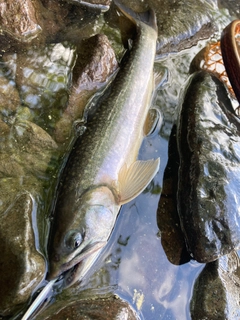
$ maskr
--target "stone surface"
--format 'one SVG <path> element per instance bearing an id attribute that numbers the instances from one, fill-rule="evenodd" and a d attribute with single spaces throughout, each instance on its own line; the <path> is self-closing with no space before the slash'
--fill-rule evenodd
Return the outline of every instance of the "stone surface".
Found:
<path id="1" fill-rule="evenodd" d="M 75 319 L 82 320 L 86 319 L 91 320 L 102 320 L 100 319 L 109 320 L 134 320 L 138 319 L 136 314 L 127 302 L 124 301 L 119 298 L 102 298 L 75 301 L 71 302 L 63 302 L 54 304 L 42 314 L 41 313 L 37 316 L 36 320 L 64 320 L 68 318 L 72 320 Z"/>
<path id="2" fill-rule="evenodd" d="M 10 0 L 3 0 L 0 4 L 0 23 L 2 31 L 5 32 L 14 38 L 20 41 L 26 42 L 30 41 L 34 38 L 41 32 L 41 28 L 37 21 L 36 14 L 36 9 L 35 7 L 38 0 L 23 0 L 18 2 Z"/>
<path id="3" fill-rule="evenodd" d="M 27 301 L 32 292 L 43 278 L 45 271 L 45 262 L 42 256 L 36 249 L 35 244 L 35 237 L 33 227 L 33 218 L 32 216 L 34 208 L 32 197 L 27 193 L 24 193 L 17 195 L 14 201 L 3 214 L 1 212 L 0 237 L 0 249 L 1 253 L 0 262 L 0 315 L 7 315 L 17 310 Z"/>
<path id="4" fill-rule="evenodd" d="M 189 251 L 198 262 L 210 262 L 240 246 L 240 208 L 238 195 L 240 182 L 240 130 L 240 120 L 235 116 L 224 86 L 219 80 L 201 71 L 193 77 L 187 87 L 179 118 L 177 137 L 180 160 L 178 191 L 177 199 L 179 215 Z"/>
<path id="5" fill-rule="evenodd" d="M 156 14 L 158 29 L 158 33 L 157 54 L 162 55 L 172 52 L 177 52 L 184 49 L 189 48 L 197 43 L 201 39 L 206 39 L 213 33 L 216 28 L 214 24 L 214 20 L 213 15 L 216 9 L 216 1 L 180 1 L 158 0 L 148 0 L 144 2 L 139 0 L 123 0 L 122 2 L 127 6 L 138 12 L 146 11 L 146 7 L 148 6 L 153 9 Z"/>
<path id="6" fill-rule="evenodd" d="M 82 42 L 79 51 L 79 56 L 73 72 L 73 83 L 70 94 L 68 105 L 59 121 L 56 125 L 54 136 L 57 142 L 64 142 L 71 137 L 73 126 L 73 122 L 78 119 L 82 121 L 85 107 L 90 98 L 100 89 L 105 86 L 109 78 L 116 70 L 118 66 L 114 51 L 107 37 L 104 35 L 99 34 Z"/>
<path id="7" fill-rule="evenodd" d="M 222 257 L 217 261 L 207 264 L 199 276 L 195 283 L 193 296 L 191 302 L 191 320 L 200 320 L 205 319 L 212 320 L 239 319 L 240 315 L 239 303 L 240 297 L 239 288 L 240 284 L 239 271 L 240 273 L 239 264 L 239 256 L 237 252 L 234 251 L 229 254 Z"/>

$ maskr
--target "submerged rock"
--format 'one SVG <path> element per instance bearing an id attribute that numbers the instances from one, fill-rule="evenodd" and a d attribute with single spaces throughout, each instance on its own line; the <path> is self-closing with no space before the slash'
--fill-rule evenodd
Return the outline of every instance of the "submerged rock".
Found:
<path id="1" fill-rule="evenodd" d="M 0 314 L 5 316 L 11 314 L 19 309 L 29 298 L 32 292 L 43 279 L 45 271 L 45 262 L 42 256 L 37 250 L 35 244 L 35 236 L 33 228 L 33 217 L 34 205 L 32 197 L 28 193 L 24 193 L 17 196 L 14 201 L 5 212 L 0 215 L 1 220 L 0 229 L 0 249 L 1 253 L 0 262 Z"/>
<path id="2" fill-rule="evenodd" d="M 37 124 L 49 132 L 52 132 L 56 121 L 60 118 L 62 110 L 65 108 L 68 101 L 68 91 L 71 85 L 72 76 L 72 72 L 76 59 L 76 48 L 70 44 L 66 43 L 53 43 L 44 47 L 36 48 L 31 48 L 24 53 L 19 53 L 16 58 L 16 70 L 15 81 L 20 93 L 21 102 L 31 110 L 32 120 Z"/>
<path id="3" fill-rule="evenodd" d="M 107 36 L 99 34 L 88 39 L 82 42 L 79 51 L 79 56 L 73 72 L 73 84 L 71 88 L 68 105 L 62 114 L 61 119 L 57 122 L 54 136 L 57 142 L 64 142 L 70 138 L 73 127 L 73 122 L 78 119 L 82 121 L 85 107 L 90 98 L 100 89 L 105 86 L 109 78 L 116 70 L 118 66 L 114 51 L 112 48 Z"/>
<path id="4" fill-rule="evenodd" d="M 37 219 L 40 218 L 44 205 L 42 201 L 44 197 L 46 182 L 48 178 L 47 170 L 51 169 L 50 162 L 58 152 L 58 148 L 55 142 L 43 129 L 27 120 L 17 121 L 9 127 L 10 130 L 2 138 L 0 156 L 0 247 L 1 254 L 0 261 L 0 315 L 8 315 L 18 311 L 29 298 L 35 288 L 43 279 L 45 272 L 45 262 L 41 254 L 37 251 L 36 246 L 39 248 L 39 235 L 37 229 Z M 38 217 L 35 216 L 37 211 Z"/>
<path id="5" fill-rule="evenodd" d="M 19 51 L 19 49 L 25 51 L 27 46 L 37 45 L 52 41 L 56 42 L 55 37 L 58 32 L 65 27 L 65 25 L 69 22 L 68 17 L 70 6 L 66 3 L 56 0 L 24 0 L 20 1 L 8 0 L 3 0 L 0 4 L 0 22 L 1 32 L 0 39 L 1 47 L 0 51 L 3 53 L 13 49 Z"/>
<path id="6" fill-rule="evenodd" d="M 213 320 L 238 319 L 240 318 L 240 311 L 239 306 L 240 294 L 239 290 L 240 282 L 239 274 L 240 270 L 239 266 L 240 262 L 238 252 L 234 251 L 229 254 L 222 257 L 217 261 L 208 263 L 203 270 L 196 281 L 194 287 L 193 296 L 191 300 L 191 320 L 200 320 L 204 319 Z"/>
<path id="7" fill-rule="evenodd" d="M 182 229 L 185 235 L 188 249 L 196 260 L 200 262 L 210 262 L 240 246 L 240 204 L 239 196 L 240 174 L 240 120 L 234 116 L 232 107 L 223 84 L 207 73 L 201 72 L 191 78 L 186 91 L 180 114 L 177 135 L 180 158 L 179 178 L 177 200 Z"/>
<path id="8" fill-rule="evenodd" d="M 36 320 L 56 320 L 75 319 L 82 320 L 86 319 L 93 320 L 98 320 L 102 319 L 107 320 L 138 320 L 137 315 L 127 302 L 124 301 L 119 298 L 111 297 L 107 298 L 98 298 L 94 299 L 73 301 L 71 302 L 62 301 L 59 303 L 54 304 L 45 311 L 37 316 Z"/>

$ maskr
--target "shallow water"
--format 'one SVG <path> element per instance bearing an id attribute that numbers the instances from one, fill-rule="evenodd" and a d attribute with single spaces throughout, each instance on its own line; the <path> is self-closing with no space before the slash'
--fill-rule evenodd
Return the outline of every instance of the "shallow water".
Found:
<path id="1" fill-rule="evenodd" d="M 113 292 L 129 302 L 137 312 L 140 319 L 154 320 L 158 319 L 171 320 L 186 320 L 191 319 L 189 307 L 195 281 L 205 265 L 193 261 L 180 265 L 173 265 L 168 259 L 161 243 L 161 235 L 157 222 L 157 210 L 163 184 L 163 177 L 168 158 L 168 142 L 172 127 L 177 119 L 178 110 L 184 91 L 184 87 L 189 75 L 189 67 L 193 58 L 205 45 L 207 40 L 198 42 L 196 46 L 178 53 L 172 53 L 159 58 L 155 66 L 155 70 L 164 69 L 166 78 L 163 84 L 158 89 L 154 104 L 161 114 L 159 125 L 154 133 L 145 139 L 142 145 L 139 158 L 148 159 L 160 157 L 161 161 L 159 172 L 147 189 L 136 199 L 123 206 L 119 214 L 116 225 L 107 246 L 87 277 L 80 286 L 70 289 L 66 295 L 84 295 L 86 290 L 88 296 L 100 294 L 107 292 Z M 218 38 L 223 27 L 232 19 L 226 10 L 216 11 L 216 17 L 219 29 L 213 38 Z M 41 249 L 45 252 L 47 239 L 43 239 L 48 232 L 49 225 L 45 223 L 40 225 L 39 240 Z M 49 190 L 49 186 L 53 186 L 55 182 L 51 182 L 45 191 L 48 199 L 52 197 L 52 191 Z M 57 175 L 56 168 L 52 168 L 53 175 Z M 64 293 L 56 299 L 65 299 Z M 46 214 L 48 203 L 42 210 Z M 94 29 L 98 28 L 96 23 Z"/>

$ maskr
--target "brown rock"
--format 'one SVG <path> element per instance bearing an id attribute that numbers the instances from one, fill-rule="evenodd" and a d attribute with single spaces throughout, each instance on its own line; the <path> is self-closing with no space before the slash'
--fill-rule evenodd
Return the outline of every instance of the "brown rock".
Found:
<path id="1" fill-rule="evenodd" d="M 81 119 L 83 116 L 84 108 L 91 97 L 101 88 L 106 84 L 108 79 L 116 70 L 118 65 L 114 51 L 105 35 L 100 34 L 82 42 L 80 48 L 79 57 L 74 70 L 73 71 L 73 84 L 70 95 L 68 105 L 56 126 L 55 135 L 56 142 L 63 142 L 70 137 L 73 122 L 77 119 Z"/>
<path id="2" fill-rule="evenodd" d="M 81 300 L 67 303 L 66 301 L 62 301 L 53 305 L 49 308 L 42 314 L 40 313 L 36 319 L 39 320 L 64 320 L 69 319 L 87 320 L 85 319 L 92 320 L 136 320 L 137 318 L 136 314 L 126 301 L 112 297 L 105 299 Z"/>
<path id="3" fill-rule="evenodd" d="M 21 305 L 27 301 L 33 291 L 43 278 L 45 270 L 45 263 L 43 258 L 36 249 L 35 244 L 35 237 L 33 229 L 32 221 L 33 201 L 29 193 L 23 193 L 16 198 L 14 203 L 10 205 L 6 211 L 1 215 L 0 236 L 0 249 L 1 253 L 0 260 L 0 311 L 1 315 L 8 315 L 17 310 Z"/>
<path id="4" fill-rule="evenodd" d="M 41 28 L 36 18 L 36 13 L 35 8 L 37 0 L 23 0 L 19 1 L 9 0 L 3 0 L 0 4 L 0 22 L 2 30 L 6 33 L 10 35 L 10 36 L 23 42 L 27 42 L 31 40 L 37 36 L 41 32 Z"/>
<path id="5" fill-rule="evenodd" d="M 194 320 L 204 319 L 213 320 L 238 319 L 240 318 L 239 301 L 240 296 L 239 289 L 240 284 L 239 271 L 240 271 L 239 264 L 239 256 L 236 251 L 232 251 L 231 253 L 222 257 L 217 261 L 207 264 L 196 281 L 194 287 L 194 291 L 191 303 L 191 319 Z"/>

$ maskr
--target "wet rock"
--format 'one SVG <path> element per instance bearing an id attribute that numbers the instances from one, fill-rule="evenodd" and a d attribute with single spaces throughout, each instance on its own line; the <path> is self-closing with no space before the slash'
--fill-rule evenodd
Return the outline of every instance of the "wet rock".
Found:
<path id="1" fill-rule="evenodd" d="M 47 43 L 55 42 L 59 42 L 60 41 L 56 41 L 56 37 L 58 37 L 58 33 L 62 31 L 66 26 L 69 22 L 69 18 L 68 18 L 71 8 L 68 4 L 58 0 L 41 0 L 42 6 L 39 8 L 38 13 L 43 35 L 41 36 L 45 38 Z"/>
<path id="2" fill-rule="evenodd" d="M 194 46 L 201 39 L 207 39 L 215 30 L 214 20 L 212 14 L 214 11 L 214 7 L 210 5 L 208 1 L 187 1 L 181 2 L 164 0 L 166 1 L 161 1 L 156 9 L 157 14 L 158 28 L 159 32 L 158 36 L 159 42 L 157 48 L 157 53 L 160 54 L 179 51 Z M 158 2 L 149 0 L 150 5 L 153 5 L 153 9 Z"/>
<path id="3" fill-rule="evenodd" d="M 85 300 L 81 300 L 70 302 L 62 301 L 59 303 L 55 303 L 44 312 L 40 314 L 36 319 L 47 320 L 65 320 L 66 318 L 84 320 L 84 319 L 95 320 L 105 319 L 106 320 L 134 320 L 138 319 L 136 314 L 127 302 L 124 301 L 119 298 L 109 297 L 111 298 L 100 298 Z"/>
<path id="4" fill-rule="evenodd" d="M 116 70 L 118 66 L 114 51 L 107 37 L 101 34 L 93 37 L 82 42 L 79 51 L 79 56 L 73 72 L 73 83 L 70 94 L 68 105 L 61 118 L 57 124 L 54 136 L 57 142 L 63 142 L 70 138 L 72 131 L 73 122 L 78 119 L 82 120 L 85 107 L 90 98 L 100 89 L 105 86 L 109 78 Z"/>
<path id="5" fill-rule="evenodd" d="M 35 225 L 37 217 L 33 216 L 38 212 L 38 219 L 40 218 L 44 207 L 48 205 L 43 202 L 44 197 L 47 187 L 46 181 L 50 178 L 50 173 L 47 171 L 52 169 L 50 164 L 53 159 L 58 156 L 58 147 L 54 140 L 43 129 L 27 120 L 21 120 L 14 123 L 4 141 L 1 141 L 0 162 L 0 247 L 1 254 L 0 263 L 0 315 L 7 315 L 17 312 L 29 298 L 32 292 L 43 279 L 45 272 L 45 263 L 43 257 L 38 253 L 35 243 L 35 237 L 39 243 L 39 234 L 36 230 L 37 226 L 41 231 L 42 224 Z M 51 184 L 55 180 L 51 175 Z"/>
<path id="6" fill-rule="evenodd" d="M 25 121 L 19 121 L 11 126 L 11 130 L 9 135 L 5 134 L 5 140 L 2 141 L 0 155 L 0 211 L 4 212 L 14 199 L 18 193 L 24 190 L 32 190 L 36 193 L 43 194 L 42 185 L 48 177 L 47 170 L 53 170 L 52 166 L 54 166 L 54 159 L 59 157 L 58 147 L 54 140 L 43 129 L 27 120 Z"/>
<path id="7" fill-rule="evenodd" d="M 153 9 L 156 13 L 158 29 L 158 33 L 157 54 L 161 55 L 179 51 L 190 47 L 196 44 L 201 39 L 206 39 L 213 33 L 216 28 L 214 24 L 214 20 L 213 15 L 216 8 L 216 1 L 208 2 L 210 1 L 180 1 L 158 0 L 147 0 L 143 2 L 134 0 L 123 1 L 125 5 L 132 8 L 136 11 L 142 11 L 146 10 L 146 4 Z"/>
<path id="8" fill-rule="evenodd" d="M 56 42 L 55 38 L 58 32 L 64 28 L 69 22 L 68 16 L 70 8 L 69 4 L 56 0 L 26 0 L 19 2 L 8 0 L 2 0 L 0 7 L 0 21 L 2 33 L 0 37 L 1 49 L 2 54 L 8 51 L 13 51 L 26 50 L 26 46 L 43 44 L 46 42 Z"/>
<path id="9" fill-rule="evenodd" d="M 14 38 L 20 40 L 18 41 L 26 42 L 30 41 L 34 38 L 41 32 L 41 28 L 37 21 L 36 14 L 36 10 L 37 0 L 31 1 L 33 0 L 23 0 L 18 2 L 11 0 L 3 0 L 0 4 L 0 23 L 2 31 L 3 32 L 8 34 Z"/>
<path id="10" fill-rule="evenodd" d="M 240 120 L 234 116 L 232 107 L 224 86 L 219 80 L 204 72 L 200 72 L 191 78 L 186 91 L 180 114 L 177 136 L 180 159 L 178 193 L 177 197 L 179 214 L 188 249 L 196 260 L 200 262 L 210 262 L 240 246 L 239 226 L 240 222 L 239 201 L 238 193 L 240 182 L 240 154 L 239 150 L 240 140 Z"/>
<path id="11" fill-rule="evenodd" d="M 213 320 L 240 319 L 240 314 L 239 303 L 240 297 L 239 288 L 240 284 L 239 271 L 239 256 L 237 252 L 234 251 L 229 254 L 222 257 L 217 261 L 207 264 L 195 282 L 193 296 L 191 302 L 191 320 L 199 320 L 204 319 Z"/>
<path id="12" fill-rule="evenodd" d="M 35 244 L 35 236 L 33 226 L 33 218 L 32 216 L 34 208 L 32 197 L 28 193 L 24 193 L 17 196 L 13 202 L 4 213 L 1 213 L 0 236 L 0 249 L 1 253 L 0 262 L 0 314 L 5 316 L 11 314 L 19 309 L 29 298 L 32 292 L 44 277 L 45 269 L 45 263 L 43 258 L 36 249 Z"/>
<path id="13" fill-rule="evenodd" d="M 13 156 L 17 162 L 23 168 L 29 173 L 32 173 L 33 175 L 40 176 L 45 173 L 49 165 L 52 155 L 57 152 L 58 148 L 56 143 L 47 132 L 40 127 L 33 123 L 29 121 L 22 121 L 15 124 L 12 129 L 13 134 L 13 138 L 18 147 L 15 150 L 15 157 Z M 20 171 L 17 171 L 18 176 L 19 175 Z"/>

